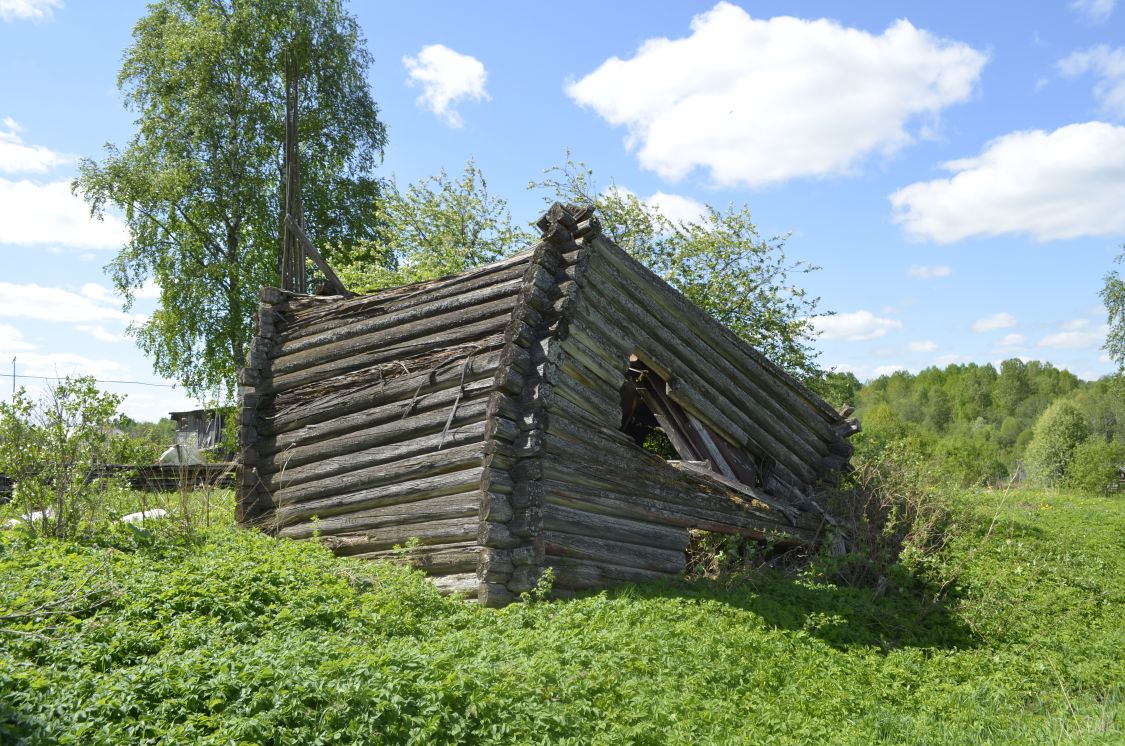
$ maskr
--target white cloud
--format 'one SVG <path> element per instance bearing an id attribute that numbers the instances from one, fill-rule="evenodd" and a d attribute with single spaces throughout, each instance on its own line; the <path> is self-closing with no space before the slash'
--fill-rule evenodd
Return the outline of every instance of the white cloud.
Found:
<path id="1" fill-rule="evenodd" d="M 1061 331 L 1046 336 L 1039 340 L 1038 347 L 1070 349 L 1096 348 L 1103 345 L 1109 329 L 1108 324 L 1096 327 L 1087 319 L 1076 319 L 1060 325 Z"/>
<path id="2" fill-rule="evenodd" d="M 873 377 L 889 376 L 898 372 L 911 372 L 906 366 L 895 364 L 876 366 L 873 370 Z"/>
<path id="3" fill-rule="evenodd" d="M 938 344 L 931 340 L 926 340 L 924 341 L 917 341 L 908 343 L 907 347 L 907 351 L 915 353 L 927 353 L 935 351 L 938 349 Z"/>
<path id="4" fill-rule="evenodd" d="M 45 173 L 59 166 L 70 164 L 75 160 L 73 156 L 57 153 L 41 145 L 25 145 L 19 133 L 25 129 L 11 118 L 7 116 L 3 121 L 6 130 L 0 130 L 0 173 Z"/>
<path id="5" fill-rule="evenodd" d="M 999 312 L 977 319 L 972 325 L 973 331 L 980 333 L 1013 327 L 1017 324 L 1016 318 L 1011 314 L 1004 312 Z"/>
<path id="6" fill-rule="evenodd" d="M 994 344 L 994 348 L 1001 351 L 1017 349 L 1023 346 L 1026 340 L 1024 335 L 1016 333 L 1010 333 L 997 340 Z"/>
<path id="7" fill-rule="evenodd" d="M 18 355 L 18 375 L 53 378 L 71 375 L 90 375 L 96 378 L 110 378 L 127 373 L 127 368 L 116 361 L 104 359 L 95 359 L 72 353 L 50 353 L 26 352 Z"/>
<path id="8" fill-rule="evenodd" d="M 100 325 L 77 325 L 76 329 L 87 333 L 99 341 L 114 343 L 124 341 L 125 338 L 121 335 L 110 332 Z"/>
<path id="9" fill-rule="evenodd" d="M 699 222 L 707 213 L 706 205 L 690 197 L 658 191 L 643 201 L 659 210 L 666 217 L 674 222 Z"/>
<path id="10" fill-rule="evenodd" d="M 942 367 L 958 363 L 966 363 L 972 361 L 972 357 L 967 355 L 952 353 L 938 356 L 936 361 L 937 365 Z"/>
<path id="11" fill-rule="evenodd" d="M 830 340 L 863 341 L 882 337 L 889 331 L 902 328 L 903 324 L 900 320 L 878 317 L 865 309 L 855 312 L 815 317 L 811 319 L 812 324 L 821 339 Z"/>
<path id="12" fill-rule="evenodd" d="M 952 266 L 944 265 L 912 265 L 907 272 L 908 276 L 920 279 L 927 279 L 942 278 L 951 276 L 953 272 Z"/>
<path id="13" fill-rule="evenodd" d="M 128 241 L 128 232 L 124 223 L 116 216 L 108 213 L 102 221 L 92 218 L 85 202 L 71 193 L 69 181 L 56 181 L 40 185 L 27 180 L 11 181 L 0 178 L 0 244 L 29 245 L 55 244 L 76 248 L 118 248 Z"/>
<path id="14" fill-rule="evenodd" d="M 422 48 L 416 57 L 405 56 L 401 59 L 408 72 L 409 85 L 420 84 L 423 91 L 416 101 L 419 106 L 428 109 L 441 118 L 451 127 L 460 127 L 464 124 L 461 115 L 452 107 L 464 100 L 490 100 L 486 90 L 487 72 L 483 64 L 474 57 L 459 53 L 441 44 L 432 44 Z"/>
<path id="15" fill-rule="evenodd" d="M 725 185 L 761 185 L 799 177 L 847 173 L 872 153 L 891 153 L 914 140 L 907 124 L 920 117 L 930 126 L 944 107 L 969 99 L 988 56 L 961 43 L 942 40 L 899 19 L 878 36 L 825 19 L 811 21 L 788 16 L 759 21 L 727 1 L 693 18 L 690 35 L 681 39 L 655 38 L 645 41 L 631 59 L 609 58 L 590 74 L 566 85 L 566 93 L 578 104 L 592 109 L 612 125 L 627 128 L 626 147 L 636 150 L 641 165 L 669 179 L 679 179 L 697 167 L 708 169 L 714 182 Z"/>
<path id="16" fill-rule="evenodd" d="M 948 162 L 944 167 L 956 174 L 949 178 L 911 184 L 890 195 L 896 219 L 911 237 L 948 243 L 974 236 L 1029 234 L 1039 241 L 1125 233 L 1125 142 L 1125 127 L 1098 122 L 1067 125 L 1050 133 L 1039 130 L 1010 133 L 987 144 L 980 156 Z"/>
<path id="17" fill-rule="evenodd" d="M 1125 118 L 1125 46 L 1112 49 L 1105 45 L 1100 45 L 1089 49 L 1075 52 L 1058 62 L 1057 66 L 1062 74 L 1072 77 L 1092 72 L 1098 80 L 1095 84 L 1094 93 L 1104 112 L 1113 117 Z"/>
<path id="18" fill-rule="evenodd" d="M 51 18 L 55 9 L 63 6 L 62 0 L 0 0 L 0 19 L 6 22 L 17 20 L 45 21 Z"/>
<path id="19" fill-rule="evenodd" d="M 25 340 L 21 331 L 15 327 L 8 325 L 0 324 L 0 351 L 6 353 L 19 351 L 32 350 L 36 346 Z M 0 358 L 0 362 L 7 362 L 7 359 Z"/>
<path id="20" fill-rule="evenodd" d="M 134 297 L 138 299 L 155 299 L 160 297 L 160 286 L 153 280 L 149 280 L 144 283 L 142 287 L 134 292 Z"/>
<path id="21" fill-rule="evenodd" d="M 102 287 L 100 292 L 92 289 L 100 287 L 92 284 L 85 285 L 81 294 L 60 288 L 40 286 L 36 284 L 17 284 L 0 282 L 0 317 L 13 318 L 25 318 L 43 321 L 78 324 L 99 321 L 115 321 L 125 324 L 133 319 L 121 311 L 119 306 L 110 304 L 118 302 Z"/>
<path id="22" fill-rule="evenodd" d="M 1084 17 L 1087 21 L 1097 24 L 1104 23 L 1111 16 L 1116 4 L 1116 0 L 1073 0 L 1069 4 L 1070 8 Z"/>

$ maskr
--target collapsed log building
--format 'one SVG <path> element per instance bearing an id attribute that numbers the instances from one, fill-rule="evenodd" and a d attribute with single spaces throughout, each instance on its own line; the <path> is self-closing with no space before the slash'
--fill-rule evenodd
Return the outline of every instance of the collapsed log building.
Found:
<path id="1" fill-rule="evenodd" d="M 316 297 L 263 288 L 256 337 L 242 380 L 238 520 L 286 538 L 318 538 L 339 554 L 370 558 L 394 557 L 398 544 L 443 587 L 500 607 L 532 588 L 543 569 L 551 566 L 560 592 L 682 575 L 690 528 L 755 537 L 786 545 L 810 545 L 824 534 L 826 517 L 814 498 L 817 485 L 846 468 L 852 449 L 846 438 L 859 427 L 765 358 L 602 235 L 591 210 L 555 206 L 538 222 L 544 236 L 536 246 L 503 261 L 450 277 L 365 295 Z M 664 432 L 679 458 L 667 461 L 641 446 L 654 431 Z"/>

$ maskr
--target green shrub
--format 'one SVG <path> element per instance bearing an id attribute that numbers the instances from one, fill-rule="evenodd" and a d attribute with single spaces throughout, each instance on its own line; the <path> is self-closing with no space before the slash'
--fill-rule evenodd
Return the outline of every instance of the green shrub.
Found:
<path id="1" fill-rule="evenodd" d="M 1033 437 L 1026 450 L 1025 459 L 1029 476 L 1033 482 L 1046 486 L 1054 486 L 1062 483 L 1066 473 L 1066 468 L 1076 449 L 1089 435 L 1089 425 L 1076 407 L 1067 401 L 1057 400 L 1044 411 L 1035 424 Z"/>
<path id="2" fill-rule="evenodd" d="M 0 471 L 17 483 L 9 512 L 22 517 L 28 529 L 34 532 L 61 537 L 74 535 L 80 528 L 98 518 L 103 507 L 104 495 L 114 482 L 108 479 L 91 479 L 91 472 L 97 466 L 114 460 L 114 423 L 123 397 L 99 391 L 92 377 L 67 378 L 35 401 L 22 388 L 14 394 L 10 402 L 0 403 Z"/>
<path id="3" fill-rule="evenodd" d="M 1099 492 L 1117 476 L 1118 469 L 1125 465 L 1125 443 L 1114 441 L 1107 442 L 1100 438 L 1091 438 L 1080 444 L 1075 450 L 1066 470 L 1066 483 L 1070 488 L 1091 492 Z"/>

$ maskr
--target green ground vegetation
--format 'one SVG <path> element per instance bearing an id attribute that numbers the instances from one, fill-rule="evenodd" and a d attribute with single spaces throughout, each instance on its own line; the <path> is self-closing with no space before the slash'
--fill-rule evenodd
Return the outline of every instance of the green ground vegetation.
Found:
<path id="1" fill-rule="evenodd" d="M 613 743 L 1120 743 L 1125 730 L 1125 500 L 1040 490 L 968 491 L 953 498 L 951 540 L 924 564 L 903 556 L 900 581 L 884 589 L 850 587 L 828 581 L 816 563 L 801 572 L 760 567 L 736 576 L 612 590 L 563 601 L 535 600 L 494 611 L 438 595 L 419 574 L 402 566 L 335 558 L 314 542 L 281 541 L 230 526 L 230 495 L 224 494 L 226 521 L 204 526 L 202 505 L 165 496 L 174 519 L 141 527 L 110 523 L 70 540 L 33 538 L 21 531 L 0 531 L 0 741 L 19 743 Z"/>

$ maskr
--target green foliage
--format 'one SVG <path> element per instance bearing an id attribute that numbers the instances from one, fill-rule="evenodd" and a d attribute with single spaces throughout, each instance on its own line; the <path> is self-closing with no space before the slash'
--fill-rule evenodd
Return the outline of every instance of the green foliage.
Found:
<path id="1" fill-rule="evenodd" d="M 853 373 L 833 370 L 823 372 L 818 376 L 806 379 L 806 385 L 833 406 L 838 408 L 843 406 L 856 404 L 862 385 Z"/>
<path id="2" fill-rule="evenodd" d="M 847 587 L 766 570 L 741 580 L 630 587 L 569 600 L 492 610 L 440 597 L 418 573 L 399 565 L 334 558 L 314 542 L 281 541 L 224 526 L 189 537 L 154 524 L 147 542 L 116 547 L 0 536 L 0 739 L 4 743 L 365 743 L 378 744 L 531 743 L 676 744 L 713 743 L 1116 743 L 1125 736 L 1125 595 L 1125 559 L 1115 546 L 1125 529 L 1125 501 L 1037 494 L 977 492 L 963 498 L 964 528 L 929 567 L 938 583 L 953 577 L 946 604 L 920 605 L 916 592 Z"/>
<path id="3" fill-rule="evenodd" d="M 547 170 L 544 180 L 529 186 L 546 191 L 546 201 L 595 206 L 604 233 L 615 243 L 781 367 L 802 378 L 816 378 L 820 373 L 811 343 L 815 335 L 809 319 L 817 313 L 818 300 L 791 281 L 790 275 L 817 271 L 817 267 L 786 258 L 784 237 L 761 238 L 746 205 L 720 210 L 709 206 L 698 220 L 672 220 L 631 193 L 614 187 L 600 192 L 595 185 L 592 170 L 568 157 L 565 165 Z"/>
<path id="4" fill-rule="evenodd" d="M 16 484 L 13 500 L 7 512 L 15 514 L 34 533 L 61 537 L 72 536 L 100 515 L 109 480 L 89 478 L 91 468 L 115 460 L 123 451 L 112 430 L 123 397 L 99 391 L 92 377 L 67 377 L 35 401 L 22 388 L 16 392 L 11 401 L 0 403 L 0 473 L 11 477 Z"/>
<path id="5" fill-rule="evenodd" d="M 138 130 L 124 151 L 109 144 L 102 162 L 84 158 L 73 186 L 99 216 L 107 207 L 123 210 L 130 232 L 128 243 L 107 267 L 128 311 L 140 287 L 154 280 L 161 290 L 156 312 L 130 330 L 159 373 L 180 380 L 191 394 L 232 394 L 238 367 L 244 363 L 259 287 L 276 283 L 282 197 L 280 163 L 284 137 L 283 52 L 288 48 L 300 65 L 300 145 L 306 231 L 318 245 L 331 246 L 330 257 L 355 258 L 376 234 L 372 206 L 380 183 L 371 175 L 380 158 L 386 135 L 366 80 L 371 61 L 355 19 L 339 3 L 308 0 L 254 2 L 158 0 L 136 25 L 117 81 L 128 107 L 137 114 Z"/>
<path id="6" fill-rule="evenodd" d="M 484 176 L 470 159 L 459 179 L 452 180 L 444 170 L 437 175 L 409 185 L 403 192 L 394 180 L 387 184 L 376 204 L 381 222 L 378 261 L 360 261 L 341 268 L 339 277 L 350 287 L 371 290 L 418 282 L 456 273 L 498 260 L 533 243 L 534 239 L 531 233 L 513 225 L 506 201 L 489 194 Z"/>
<path id="7" fill-rule="evenodd" d="M 1117 441 L 1109 441 L 1092 437 L 1076 447 L 1070 460 L 1066 467 L 1066 485 L 1072 489 L 1093 493 L 1099 493 L 1117 477 L 1119 469 L 1125 467 L 1125 443 Z"/>
<path id="8" fill-rule="evenodd" d="M 1054 402 L 1040 417 L 1035 424 L 1034 436 L 1029 444 L 1025 455 L 1029 476 L 1039 484 L 1050 486 L 1061 484 L 1076 448 L 1091 434 L 1085 419 L 1075 406 L 1066 400 Z"/>
<path id="9" fill-rule="evenodd" d="M 1107 322 L 1110 327 L 1104 347 L 1112 360 L 1117 364 L 1119 373 L 1125 374 L 1125 281 L 1116 270 L 1107 273 L 1104 279 L 1104 284 L 1100 294 L 1101 299 L 1107 310 Z M 1125 250 L 1114 260 L 1119 264 L 1125 261 Z"/>

